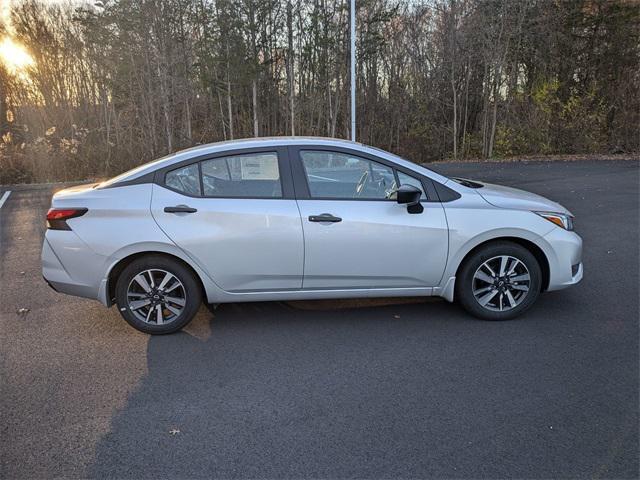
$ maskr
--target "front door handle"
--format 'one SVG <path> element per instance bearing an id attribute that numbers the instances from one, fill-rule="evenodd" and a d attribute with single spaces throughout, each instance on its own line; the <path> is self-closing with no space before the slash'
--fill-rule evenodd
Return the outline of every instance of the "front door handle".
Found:
<path id="1" fill-rule="evenodd" d="M 312 222 L 319 222 L 323 223 L 325 222 L 332 223 L 341 222 L 342 218 L 334 216 L 328 213 L 322 213 L 324 214 L 316 215 L 312 215 L 308 217 L 309 221 Z"/>
<path id="2" fill-rule="evenodd" d="M 189 207 L 185 205 L 176 205 L 178 206 L 169 207 L 165 207 L 164 210 L 165 213 L 193 213 L 197 212 L 197 209 Z"/>

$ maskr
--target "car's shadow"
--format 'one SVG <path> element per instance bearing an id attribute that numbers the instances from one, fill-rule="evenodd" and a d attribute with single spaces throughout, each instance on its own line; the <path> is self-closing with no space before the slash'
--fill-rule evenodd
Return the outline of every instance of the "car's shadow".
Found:
<path id="1" fill-rule="evenodd" d="M 407 382 L 407 376 L 427 374 L 424 368 L 439 376 L 437 365 L 447 353 L 448 345 L 476 323 L 454 306 L 442 301 L 397 301 L 405 303 L 357 302 L 358 307 L 327 302 L 231 304 L 222 306 L 212 315 L 203 308 L 196 317 L 193 335 L 184 331 L 173 335 L 148 337 L 148 373 L 122 410 L 113 417 L 111 430 L 97 445 L 95 462 L 88 473 L 92 477 L 266 477 L 337 476 L 351 470 L 361 475 L 378 473 L 390 447 L 388 439 L 416 426 L 402 412 L 408 408 L 415 410 L 426 384 Z M 388 416 L 399 416 L 397 430 L 391 426 Z"/>

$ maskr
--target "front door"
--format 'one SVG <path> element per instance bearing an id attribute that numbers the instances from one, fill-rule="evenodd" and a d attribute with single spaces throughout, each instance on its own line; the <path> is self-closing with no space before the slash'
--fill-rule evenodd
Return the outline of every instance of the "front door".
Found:
<path id="1" fill-rule="evenodd" d="M 221 289 L 232 292 L 271 291 L 300 289 L 302 285 L 303 253 L 303 238 L 299 212 L 293 194 L 289 167 L 283 160 L 286 148 L 272 151 L 253 151 L 240 154 L 220 156 L 181 166 L 165 173 L 160 185 L 154 185 L 152 204 L 152 215 L 165 234 L 206 271 Z"/>
<path id="2" fill-rule="evenodd" d="M 425 191 L 420 180 L 403 172 L 398 172 L 390 165 L 344 151 L 301 149 L 294 156 L 293 161 L 297 161 L 296 188 L 304 233 L 305 257 L 303 289 L 391 288 L 408 288 L 431 287 L 439 284 L 446 264 L 448 249 L 448 233 L 444 210 L 439 202 L 423 202 L 424 212 L 417 214 L 408 213 L 406 205 L 397 204 L 394 198 L 394 191 L 398 184 L 411 184 Z M 305 184 L 299 185 L 301 178 Z"/>

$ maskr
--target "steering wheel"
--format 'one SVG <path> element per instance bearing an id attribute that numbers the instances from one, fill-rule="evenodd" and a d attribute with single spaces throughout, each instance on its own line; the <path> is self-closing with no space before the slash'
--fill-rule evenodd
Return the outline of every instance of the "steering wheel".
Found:
<path id="1" fill-rule="evenodd" d="M 369 170 L 365 170 L 362 174 L 356 186 L 355 192 L 353 196 L 354 198 L 360 196 L 369 177 Z"/>

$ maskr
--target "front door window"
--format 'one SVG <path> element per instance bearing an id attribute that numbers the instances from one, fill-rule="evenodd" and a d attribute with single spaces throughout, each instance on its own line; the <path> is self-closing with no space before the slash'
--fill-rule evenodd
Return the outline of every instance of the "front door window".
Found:
<path id="1" fill-rule="evenodd" d="M 311 197 L 318 199 L 348 199 L 381 200 L 390 199 L 396 187 L 396 182 L 393 169 L 380 163 L 349 154 L 329 151 L 315 151 L 307 150 L 300 153 L 306 175 Z"/>

